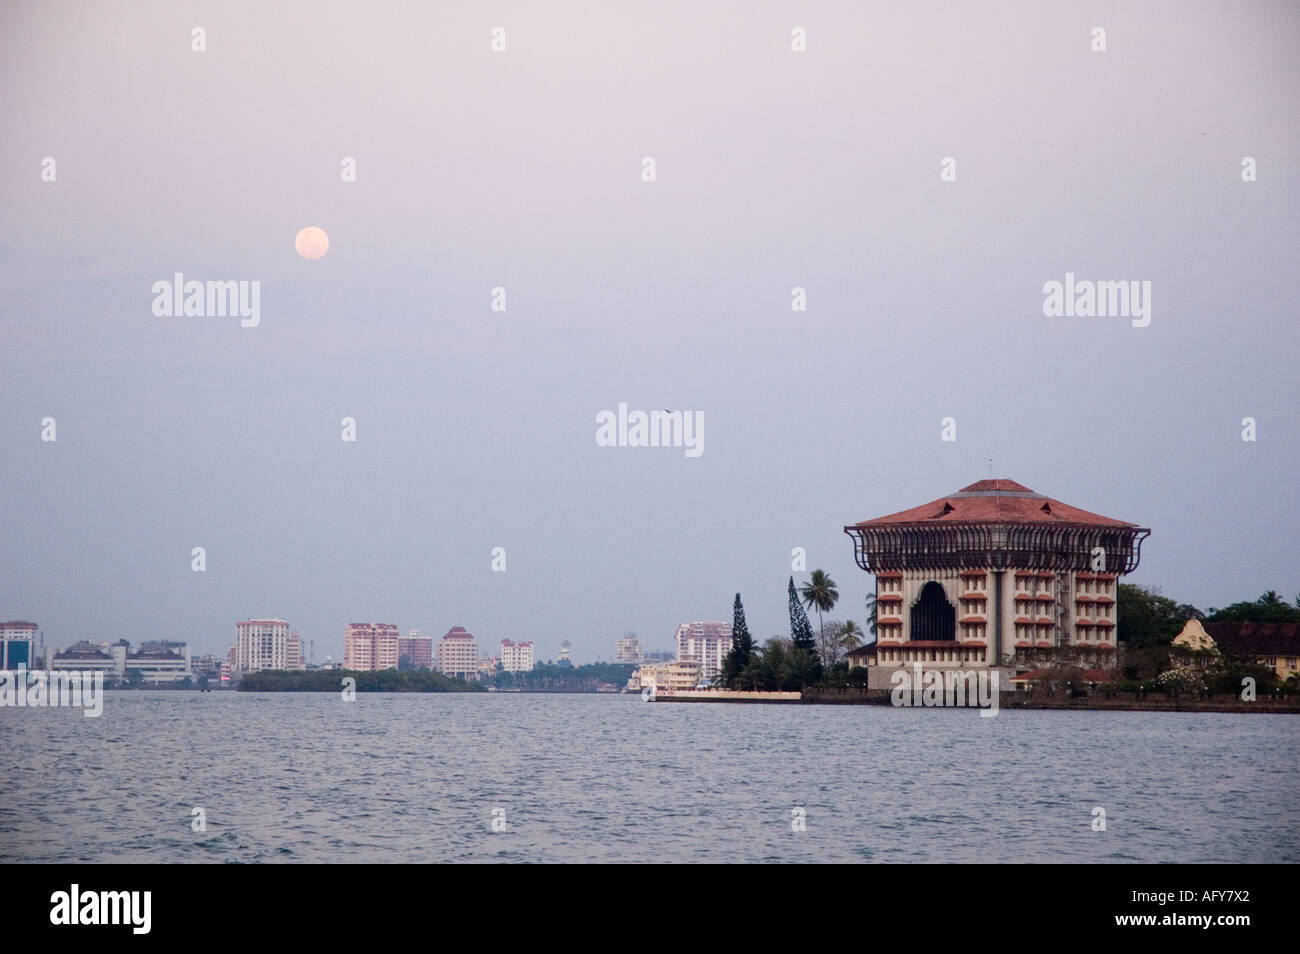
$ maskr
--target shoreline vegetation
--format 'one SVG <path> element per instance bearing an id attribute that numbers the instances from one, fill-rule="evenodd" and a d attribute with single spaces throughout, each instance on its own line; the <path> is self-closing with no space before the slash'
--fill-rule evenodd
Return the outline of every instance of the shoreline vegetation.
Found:
<path id="1" fill-rule="evenodd" d="M 355 680 L 355 692 L 486 692 L 486 686 L 449 677 L 437 672 L 426 670 L 402 670 L 356 671 L 339 669 L 298 671 L 266 670 L 244 674 L 235 691 L 244 692 L 340 692 L 344 689 L 343 680 L 349 677 Z"/>

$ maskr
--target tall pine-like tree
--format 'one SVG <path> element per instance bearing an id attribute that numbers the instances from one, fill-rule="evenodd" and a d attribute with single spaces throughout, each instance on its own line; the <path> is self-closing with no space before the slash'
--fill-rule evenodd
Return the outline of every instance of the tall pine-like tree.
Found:
<path id="1" fill-rule="evenodd" d="M 737 592 L 733 606 L 733 640 L 732 647 L 724 658 L 722 669 L 722 683 L 729 688 L 738 680 L 754 658 L 756 650 L 754 642 L 748 630 L 740 594 Z"/>
<path id="2" fill-rule="evenodd" d="M 793 648 L 815 652 L 815 638 L 809 621 L 802 605 L 791 576 L 789 582 L 788 592 L 791 629 L 791 636 Z"/>

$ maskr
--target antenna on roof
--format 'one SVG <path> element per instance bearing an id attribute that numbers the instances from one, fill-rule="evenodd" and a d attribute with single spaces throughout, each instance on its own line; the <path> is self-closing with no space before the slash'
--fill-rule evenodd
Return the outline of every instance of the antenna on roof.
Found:
<path id="1" fill-rule="evenodd" d="M 989 476 L 991 479 L 992 473 L 993 458 L 987 458 L 989 466 Z"/>

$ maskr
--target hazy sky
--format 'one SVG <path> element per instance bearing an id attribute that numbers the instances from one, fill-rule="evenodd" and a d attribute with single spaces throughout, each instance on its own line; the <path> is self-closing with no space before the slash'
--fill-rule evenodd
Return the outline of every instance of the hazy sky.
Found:
<path id="1" fill-rule="evenodd" d="M 839 581 L 842 617 L 859 619 L 872 579 L 856 567 L 843 525 L 930 501 L 994 472 L 1077 506 L 1153 528 L 1134 580 L 1203 607 L 1300 588 L 1297 241 L 1300 237 L 1300 7 L 1293 3 L 903 4 L 745 3 L 596 3 L 6 3 L 0 13 L 0 512 L 0 619 L 32 619 L 55 647 L 83 639 L 187 638 L 198 652 L 224 653 L 238 619 L 278 614 L 337 659 L 348 621 L 384 621 L 436 635 L 463 624 L 489 652 L 500 638 L 532 639 L 546 659 L 568 638 L 579 662 L 610 655 L 624 629 L 665 650 L 679 621 L 729 618 L 739 590 L 756 637 L 784 632 L 792 547 Z M 152 284 L 178 272 L 193 280 L 260 281 L 260 326 L 245 329 L 236 318 L 154 318 Z M 597 447 L 595 416 L 619 405 L 701 411 L 705 449 Z M 1151 321 L 1044 317 L 1043 284 L 1078 279 L 1151 281 Z M 292 242 L 307 224 L 330 233 L 328 256 L 305 262 Z M 791 311 L 793 287 L 807 288 L 807 312 Z M 341 418 L 356 418 L 357 441 L 341 440 Z M 206 548 L 207 572 L 191 571 L 193 547 Z M 507 311 L 490 310 L 493 287 L 506 288 Z M 956 182 L 940 181 L 943 157 L 956 159 Z M 55 417 L 57 441 L 41 441 L 42 418 Z M 506 548 L 506 572 L 491 571 L 493 547 Z M 791 51 L 793 28 L 806 29 L 807 52 Z M 1242 441 L 1242 418 L 1256 419 L 1257 441 Z M 505 28 L 506 52 L 491 51 L 493 27 Z M 945 416 L 956 418 L 956 441 L 940 440 Z M 642 181 L 644 156 L 655 157 L 657 181 Z M 356 159 L 356 182 L 342 181 L 343 157 Z M 1245 156 L 1255 158 L 1257 182 L 1242 181 Z"/>

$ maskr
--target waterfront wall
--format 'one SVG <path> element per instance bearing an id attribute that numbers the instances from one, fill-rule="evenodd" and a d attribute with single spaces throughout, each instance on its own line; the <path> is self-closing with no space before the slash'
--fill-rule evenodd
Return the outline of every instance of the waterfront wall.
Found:
<path id="1" fill-rule="evenodd" d="M 1000 693 L 999 704 L 1000 709 L 1097 710 L 1260 713 L 1300 713 L 1300 698 L 1293 696 L 1274 699 L 1261 698 L 1247 703 L 1236 696 L 1201 698 L 1191 696 L 1175 697 L 1157 694 L 1116 693 L 1109 695 L 1100 692 L 1076 698 L 1038 693 L 1004 691 Z M 845 688 L 841 689 L 808 689 L 803 695 L 803 702 L 812 704 L 891 705 L 890 692 L 886 690 Z"/>
<path id="2" fill-rule="evenodd" d="M 784 692 L 717 690 L 681 690 L 672 692 L 659 692 L 653 700 L 657 702 L 719 702 L 742 703 L 799 703 L 802 698 L 801 693 L 797 691 Z"/>

